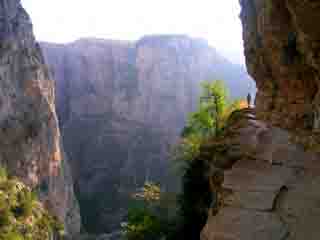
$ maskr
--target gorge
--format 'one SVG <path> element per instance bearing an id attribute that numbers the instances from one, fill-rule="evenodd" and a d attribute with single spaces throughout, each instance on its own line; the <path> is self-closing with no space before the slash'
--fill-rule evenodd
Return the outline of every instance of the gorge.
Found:
<path id="1" fill-rule="evenodd" d="M 66 151 L 69 156 L 81 208 L 81 214 L 89 231 L 98 232 L 108 232 L 117 228 L 125 216 L 130 196 L 147 181 L 158 182 L 167 190 L 177 188 L 176 179 L 170 171 L 169 152 L 179 136 L 189 113 L 196 109 L 200 92 L 200 83 L 205 80 L 224 79 L 234 98 L 245 97 L 249 90 L 254 91 L 254 84 L 241 66 L 233 64 L 221 56 L 203 40 L 177 35 L 163 35 L 159 36 L 147 36 L 136 42 L 131 42 L 97 39 L 81 39 L 69 44 L 60 44 L 40 43 L 56 83 L 56 105 Z"/>
<path id="2" fill-rule="evenodd" d="M 5 167 L 10 175 L 16 177 L 37 194 L 44 207 L 65 225 L 67 235 L 78 240 L 82 221 L 82 230 L 94 233 L 112 232 L 124 218 L 129 196 L 147 180 L 159 182 L 167 189 L 174 188 L 175 176 L 171 176 L 168 170 L 170 146 L 177 140 L 186 120 L 187 114 L 195 109 L 199 95 L 199 82 L 203 80 L 224 79 L 234 97 L 245 96 L 249 90 L 250 79 L 242 68 L 227 61 L 203 40 L 178 35 L 147 36 L 136 42 L 95 39 L 82 39 L 69 44 L 37 43 L 33 35 L 31 20 L 19 0 L 0 0 L 0 167 Z M 320 33 L 315 23 L 320 19 L 320 3 L 313 0 L 240 0 L 246 61 L 249 74 L 254 78 L 258 89 L 255 108 L 242 109 L 231 114 L 224 132 L 219 136 L 209 138 L 201 144 L 199 153 L 193 161 L 201 162 L 206 167 L 202 175 L 210 189 L 210 193 L 193 193 L 200 200 L 206 194 L 213 199 L 212 203 L 204 208 L 208 218 L 199 237 L 203 240 L 318 240 L 320 236 L 318 224 L 320 217 L 320 170 L 319 107 Z M 188 239 L 187 233 L 181 233 L 181 239 Z M 111 239 L 107 236 L 97 239 Z"/>

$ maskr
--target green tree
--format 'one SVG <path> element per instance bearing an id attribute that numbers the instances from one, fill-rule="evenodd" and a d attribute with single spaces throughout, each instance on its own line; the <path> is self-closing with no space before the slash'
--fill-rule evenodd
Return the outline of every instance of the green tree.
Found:
<path id="1" fill-rule="evenodd" d="M 239 101 L 231 101 L 229 98 L 229 93 L 223 81 L 218 80 L 211 82 L 202 82 L 202 93 L 200 97 L 199 102 L 198 110 L 190 114 L 189 119 L 187 125 L 184 129 L 182 135 L 184 137 L 196 134 L 202 137 L 217 136 L 222 133 L 226 121 L 230 113 L 230 109 L 234 108 L 238 105 Z"/>
<path id="2" fill-rule="evenodd" d="M 223 127 L 224 119 L 224 113 L 226 110 L 228 105 L 227 100 L 228 102 L 228 92 L 226 87 L 223 81 L 218 80 L 211 82 L 203 82 L 203 93 L 200 99 L 200 111 L 204 111 L 207 113 L 210 124 L 210 126 L 214 132 L 215 136 L 218 136 L 221 131 Z"/>
<path id="3" fill-rule="evenodd" d="M 122 225 L 127 240 L 156 240 L 165 238 L 169 240 L 174 239 L 173 235 L 176 228 L 176 214 L 177 210 L 176 203 L 176 194 L 172 194 L 167 192 L 162 191 L 159 185 L 149 182 L 147 182 L 137 193 L 133 195 L 134 200 L 133 205 L 129 207 L 127 223 L 123 224 Z"/>
<path id="4" fill-rule="evenodd" d="M 207 219 L 207 213 L 213 198 L 210 188 L 206 172 L 208 168 L 205 162 L 198 157 L 200 153 L 200 149 L 203 143 L 210 139 L 218 137 L 222 134 L 226 126 L 227 121 L 232 112 L 240 108 L 242 101 L 238 100 L 231 100 L 227 89 L 223 81 L 214 81 L 212 82 L 206 82 L 202 83 L 202 93 L 200 97 L 197 111 L 190 114 L 187 124 L 182 133 L 182 138 L 180 142 L 174 149 L 173 156 L 175 165 L 182 169 L 182 192 L 179 198 L 179 209 L 180 225 L 178 226 L 179 236 L 188 239 L 194 240 L 199 239 L 201 229 L 204 227 Z"/>
<path id="5" fill-rule="evenodd" d="M 202 143 L 211 137 L 216 137 L 222 134 L 228 118 L 232 112 L 240 108 L 243 101 L 239 100 L 231 100 L 229 97 L 229 93 L 223 81 L 218 80 L 211 82 L 202 82 L 202 93 L 200 97 L 197 111 L 190 114 L 186 126 L 183 130 L 181 136 L 180 143 L 174 147 L 171 155 L 173 159 L 173 165 L 174 169 L 182 170 L 183 174 L 189 164 L 188 162 L 194 160 L 199 153 L 199 150 Z"/>

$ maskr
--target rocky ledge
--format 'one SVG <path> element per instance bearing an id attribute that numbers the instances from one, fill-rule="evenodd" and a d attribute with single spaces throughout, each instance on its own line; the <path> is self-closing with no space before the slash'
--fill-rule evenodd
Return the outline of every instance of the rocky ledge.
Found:
<path id="1" fill-rule="evenodd" d="M 287 131 L 270 125 L 256 118 L 254 110 L 246 109 L 235 113 L 231 116 L 228 128 L 223 137 L 208 142 L 201 150 L 200 160 L 207 162 L 210 167 L 209 175 L 210 185 L 215 196 L 207 223 L 201 234 L 201 240 L 257 240 L 284 240 L 299 240 L 304 239 L 315 240 L 320 238 L 320 230 L 318 226 L 320 219 L 320 194 L 318 190 L 320 186 L 320 154 L 311 152 L 295 142 L 296 137 Z"/>

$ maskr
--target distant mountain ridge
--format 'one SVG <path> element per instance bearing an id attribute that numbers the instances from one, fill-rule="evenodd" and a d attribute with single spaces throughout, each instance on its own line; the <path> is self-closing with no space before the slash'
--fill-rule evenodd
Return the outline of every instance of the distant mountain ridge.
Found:
<path id="1" fill-rule="evenodd" d="M 69 156 L 80 202 L 85 227 L 91 232 L 107 232 L 116 228 L 124 215 L 130 193 L 147 180 L 159 182 L 169 187 L 173 181 L 168 174 L 168 154 L 170 146 L 176 141 L 185 123 L 188 113 L 195 110 L 200 92 L 200 82 L 204 80 L 224 79 L 233 97 L 245 97 L 250 90 L 249 86 L 254 84 L 241 66 L 235 65 L 220 55 L 203 40 L 180 35 L 145 36 L 136 42 L 95 39 L 83 39 L 67 44 L 41 43 L 45 58 L 53 73 L 56 84 L 56 105 L 66 149 Z M 86 212 L 87 205 L 92 207 Z"/>

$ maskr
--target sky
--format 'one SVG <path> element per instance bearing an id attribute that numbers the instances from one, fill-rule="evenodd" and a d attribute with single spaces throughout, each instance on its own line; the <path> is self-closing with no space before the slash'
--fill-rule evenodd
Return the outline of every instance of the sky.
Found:
<path id="1" fill-rule="evenodd" d="M 242 29 L 239 17 L 240 9 L 238 0 L 128 0 L 30 0 L 22 0 L 23 5 L 32 18 L 36 40 L 61 43 L 70 42 L 80 38 L 90 37 L 125 40 L 137 40 L 145 35 L 158 34 L 186 34 L 192 37 L 198 37 L 206 39 L 210 45 L 216 48 L 219 52 L 230 60 L 236 63 L 244 64 L 242 36 Z"/>

